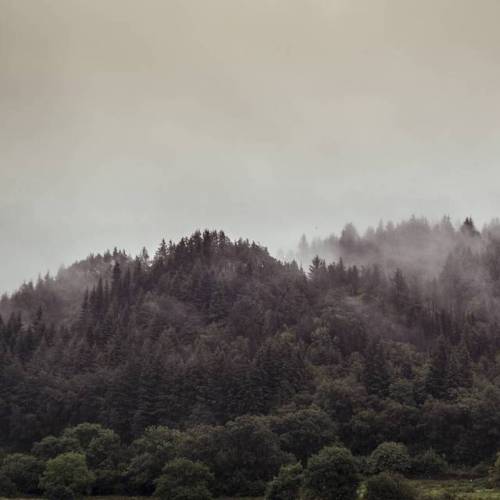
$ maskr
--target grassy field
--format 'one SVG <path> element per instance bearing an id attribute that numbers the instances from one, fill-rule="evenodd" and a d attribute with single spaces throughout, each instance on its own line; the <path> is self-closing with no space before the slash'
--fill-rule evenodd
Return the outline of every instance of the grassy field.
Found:
<path id="1" fill-rule="evenodd" d="M 413 482 L 420 492 L 425 493 L 426 497 L 439 499 L 446 493 L 450 494 L 449 499 L 455 498 L 458 500 L 500 500 L 500 489 L 491 489 L 486 480 L 422 480 Z"/>
<path id="2" fill-rule="evenodd" d="M 458 500 L 500 500 L 500 489 L 491 489 L 486 480 L 420 480 L 412 482 L 423 495 L 424 493 L 426 499 L 436 498 L 440 500 L 444 498 L 443 494 L 450 493 L 449 499 Z M 236 498 L 226 498 L 218 500 L 263 500 L 263 497 L 250 499 Z"/>
<path id="3" fill-rule="evenodd" d="M 412 482 L 423 495 L 425 499 L 448 500 L 500 500 L 500 489 L 491 489 L 486 480 L 420 480 Z M 109 496 L 105 497 L 86 497 L 90 500 L 145 500 L 150 497 L 134 497 Z M 253 498 L 238 498 L 226 497 L 218 500 L 263 500 L 263 497 Z M 451 495 L 448 497 L 443 495 L 447 493 Z M 36 500 L 32 498 L 28 500 Z"/>
<path id="4" fill-rule="evenodd" d="M 500 489 L 490 489 L 485 479 L 482 480 L 420 480 L 412 482 L 421 493 L 425 495 L 426 500 L 433 498 L 440 500 L 444 498 L 443 494 L 450 493 L 449 499 L 458 500 L 500 500 Z M 262 496 L 261 498 L 245 499 L 224 498 L 219 500 L 263 500 Z"/>

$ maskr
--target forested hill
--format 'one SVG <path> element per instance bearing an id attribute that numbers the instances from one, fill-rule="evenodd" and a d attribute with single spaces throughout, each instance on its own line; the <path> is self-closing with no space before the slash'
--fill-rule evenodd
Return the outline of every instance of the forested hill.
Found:
<path id="1" fill-rule="evenodd" d="M 500 368 L 496 360 L 500 345 L 498 296 L 500 291 L 500 227 L 492 225 L 480 233 L 469 218 L 459 229 L 444 223 L 435 227 L 420 219 L 382 228 L 361 238 L 350 226 L 339 239 L 331 239 L 312 251 L 323 255 L 325 247 L 336 260 L 328 263 L 316 256 L 304 271 L 295 262 L 283 263 L 270 256 L 266 249 L 244 240 L 231 241 L 221 232 L 198 232 L 175 243 L 162 243 L 152 259 L 144 252 L 134 259 L 119 251 L 93 256 L 35 284 L 26 284 L 10 297 L 3 297 L 0 306 L 0 446 L 12 449 L 29 449 L 36 440 L 81 422 L 97 422 L 114 430 L 127 442 L 137 437 L 151 424 L 187 430 L 199 425 L 220 426 L 245 414 L 284 418 L 299 411 L 312 411 L 335 429 L 336 437 L 357 454 L 367 454 L 383 441 L 401 441 L 417 452 L 432 447 L 455 463 L 474 464 L 493 457 L 500 434 Z M 304 459 L 318 449 L 296 449 L 284 443 L 284 450 Z"/>
<path id="2" fill-rule="evenodd" d="M 306 381 L 301 369 L 295 371 L 296 364 L 301 363 L 298 345 L 272 338 L 276 335 L 288 335 L 288 328 L 307 331 L 312 298 L 306 277 L 295 264 L 282 264 L 271 257 L 265 249 L 243 240 L 232 242 L 221 232 L 206 231 L 167 245 L 164 240 L 151 260 L 145 251 L 135 260 L 118 251 L 92 257 L 61 272 L 57 278 L 46 277 L 33 286 L 30 282 L 0 304 L 5 317 L 0 324 L 1 366 L 1 428 L 10 430 L 0 436 L 4 442 L 25 445 L 48 433 L 56 432 L 69 423 L 87 420 L 108 422 L 125 436 L 133 436 L 152 423 L 181 424 L 203 422 L 221 422 L 240 414 L 267 411 L 282 395 L 256 394 L 249 399 L 246 390 L 251 392 L 257 356 L 265 363 L 272 359 L 275 348 L 285 350 L 290 362 L 284 367 L 289 377 L 275 382 L 289 385 L 287 397 Z M 268 353 L 260 348 L 267 341 Z"/>

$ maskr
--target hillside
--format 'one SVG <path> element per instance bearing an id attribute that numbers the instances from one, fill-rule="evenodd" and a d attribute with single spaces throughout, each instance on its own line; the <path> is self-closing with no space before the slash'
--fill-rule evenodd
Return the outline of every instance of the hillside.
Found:
<path id="1" fill-rule="evenodd" d="M 338 260 L 328 263 L 316 256 L 305 271 L 294 262 L 285 263 L 272 258 L 266 249 L 245 240 L 230 241 L 223 232 L 207 231 L 168 244 L 163 241 L 152 259 L 144 252 L 135 259 L 119 251 L 91 257 L 35 284 L 27 284 L 0 303 L 0 446 L 12 450 L 29 450 L 36 441 L 82 422 L 95 422 L 114 430 L 127 443 L 138 437 L 153 424 L 186 431 L 201 425 L 217 430 L 242 416 L 263 416 L 279 436 L 294 414 L 312 419 L 325 436 L 316 443 L 281 441 L 282 451 L 304 460 L 334 437 L 358 455 L 367 455 L 383 441 L 404 442 L 414 454 L 433 448 L 451 463 L 471 466 L 494 458 L 500 433 L 500 371 L 496 361 L 500 345 L 498 294 L 500 287 L 500 227 L 492 225 L 480 233 L 469 218 L 461 228 L 429 226 L 425 221 L 410 221 L 360 237 L 354 232 L 310 246 L 306 251 L 321 254 L 326 247 Z"/>

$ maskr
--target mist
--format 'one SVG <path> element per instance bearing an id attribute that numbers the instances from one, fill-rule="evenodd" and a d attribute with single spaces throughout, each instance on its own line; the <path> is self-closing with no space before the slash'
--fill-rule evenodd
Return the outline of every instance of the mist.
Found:
<path id="1" fill-rule="evenodd" d="M 313 237 L 339 233 L 347 220 L 362 228 L 386 220 L 402 220 L 414 213 L 438 221 L 444 213 L 459 221 L 472 214 L 478 227 L 498 214 L 500 95 L 500 43 L 497 25 L 500 9 L 497 1 L 474 2 L 445 0 L 416 2 L 377 0 L 359 5 L 346 1 L 201 2 L 42 0 L 35 2 L 0 0 L 0 260 L 0 291 L 11 291 L 26 280 L 90 254 L 117 246 L 135 254 L 144 245 L 153 250 L 162 237 L 175 240 L 202 227 L 222 229 L 232 237 L 250 238 L 268 246 L 272 253 L 293 248 L 303 232 Z"/>

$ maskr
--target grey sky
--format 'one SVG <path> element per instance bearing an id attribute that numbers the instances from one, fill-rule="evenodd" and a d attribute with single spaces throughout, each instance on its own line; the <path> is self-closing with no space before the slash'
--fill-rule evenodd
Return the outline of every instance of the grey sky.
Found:
<path id="1" fill-rule="evenodd" d="M 273 249 L 292 246 L 302 234 L 328 234 L 350 221 L 363 228 L 380 220 L 401 219 L 414 213 L 436 219 L 447 213 L 455 220 L 471 213 L 480 223 L 500 214 L 500 2 L 496 0 L 280 0 L 0 0 L 0 291 L 8 290 L 39 273 L 115 245 L 136 252 L 143 244 L 153 249 L 163 236 L 174 239 L 203 227 L 225 229 L 230 235 L 254 238 Z"/>

